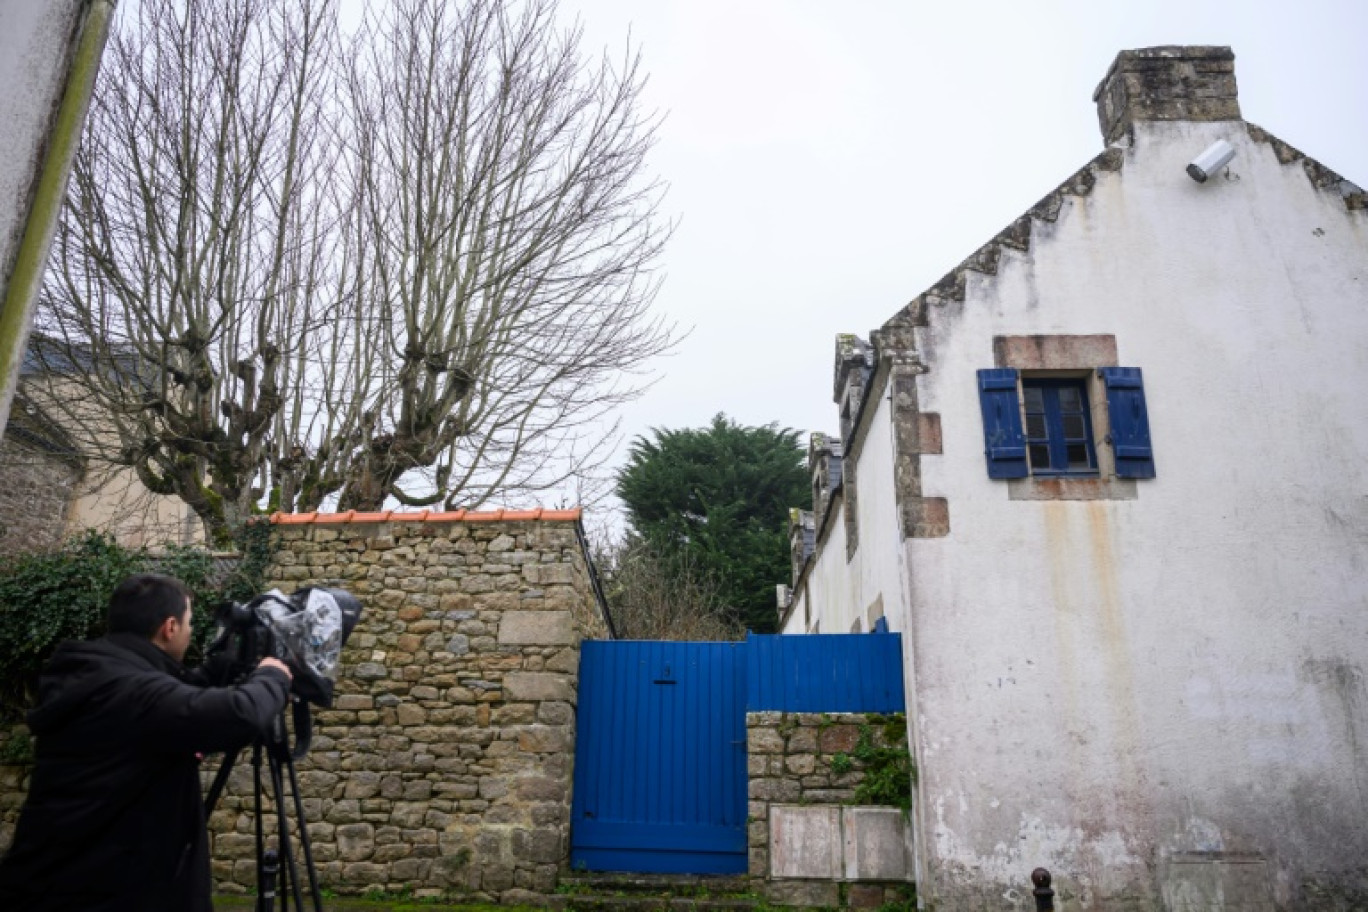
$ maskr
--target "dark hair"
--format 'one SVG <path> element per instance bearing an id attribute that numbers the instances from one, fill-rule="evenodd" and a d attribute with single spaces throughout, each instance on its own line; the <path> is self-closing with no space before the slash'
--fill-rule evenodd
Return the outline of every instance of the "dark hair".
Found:
<path id="1" fill-rule="evenodd" d="M 107 632 L 112 633 L 133 633 L 150 640 L 168 617 L 182 618 L 186 612 L 191 595 L 189 588 L 177 578 L 163 575 L 146 573 L 131 576 L 120 583 L 111 597 L 107 618 Z"/>

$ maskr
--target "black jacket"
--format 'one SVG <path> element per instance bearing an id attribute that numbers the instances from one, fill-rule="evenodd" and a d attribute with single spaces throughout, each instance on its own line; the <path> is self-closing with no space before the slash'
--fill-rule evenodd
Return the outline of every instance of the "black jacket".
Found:
<path id="1" fill-rule="evenodd" d="M 211 909 L 209 858 L 197 754 L 234 749 L 256 738 L 286 706 L 289 679 L 277 669 L 257 669 L 239 687 L 202 687 L 180 664 L 144 638 L 115 633 L 91 642 L 61 644 L 43 672 L 38 705 L 28 716 L 36 742 L 36 763 L 11 850 L 0 864 L 0 895 L 17 909 L 80 912 L 205 912 Z"/>

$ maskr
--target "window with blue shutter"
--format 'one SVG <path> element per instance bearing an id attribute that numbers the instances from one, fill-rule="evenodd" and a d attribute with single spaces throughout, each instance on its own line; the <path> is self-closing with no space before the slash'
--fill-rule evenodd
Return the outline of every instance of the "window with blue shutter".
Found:
<path id="1" fill-rule="evenodd" d="M 1029 476 L 1025 435 L 1023 431 L 1018 394 L 1018 372 L 1013 368 L 981 369 L 977 372 L 989 478 L 1020 478 Z"/>
<path id="2" fill-rule="evenodd" d="M 1029 465 L 1032 475 L 1097 475 L 1097 465 L 1085 381 L 1069 379 L 1026 379 L 1022 383 Z"/>
<path id="3" fill-rule="evenodd" d="M 1106 386 L 1110 427 L 1109 439 L 1114 452 L 1117 476 L 1124 478 L 1156 478 L 1155 464 L 1148 420 L 1141 368 L 1105 367 L 1098 371 Z"/>
<path id="4" fill-rule="evenodd" d="M 1095 431 L 1089 397 L 1090 384 L 1086 378 L 1061 376 L 1062 371 L 1041 372 L 1044 376 L 1011 368 L 984 369 L 977 372 L 989 478 L 1064 477 L 1099 477 L 1099 463 L 1096 450 L 1103 433 L 1113 455 L 1115 477 L 1133 479 L 1157 477 L 1148 421 L 1142 373 L 1140 368 L 1104 367 L 1096 370 L 1103 387 L 1093 382 L 1090 390 L 1095 401 L 1105 388 L 1107 423 Z"/>

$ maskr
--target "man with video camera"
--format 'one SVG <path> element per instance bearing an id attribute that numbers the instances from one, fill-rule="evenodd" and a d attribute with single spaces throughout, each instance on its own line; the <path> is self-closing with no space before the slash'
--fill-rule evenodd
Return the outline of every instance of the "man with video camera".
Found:
<path id="1" fill-rule="evenodd" d="M 283 662 L 267 656 L 235 687 L 210 687 L 207 675 L 186 670 L 181 663 L 190 642 L 192 609 L 189 590 L 178 579 L 143 573 L 122 581 L 110 600 L 106 636 L 92 641 L 62 643 L 42 673 L 38 705 L 27 717 L 36 741 L 36 764 L 11 849 L 0 864 L 0 896 L 15 909 L 80 912 L 211 912 L 210 875 L 204 805 L 198 768 L 202 754 L 236 749 L 262 735 L 286 706 L 293 674 Z"/>

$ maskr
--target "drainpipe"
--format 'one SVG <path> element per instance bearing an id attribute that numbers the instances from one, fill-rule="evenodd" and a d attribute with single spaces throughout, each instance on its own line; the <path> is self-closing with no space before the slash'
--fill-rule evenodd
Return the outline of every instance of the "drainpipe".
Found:
<path id="1" fill-rule="evenodd" d="M 95 80 L 113 16 L 115 0 L 84 0 L 86 6 L 72 44 L 70 62 L 57 110 L 47 134 L 43 159 L 37 170 L 31 204 L 23 222 L 22 235 L 10 273 L 0 291 L 0 411 L 0 439 L 6 426 L 31 326 L 34 309 L 70 173 L 94 89 Z M 36 7 L 49 5 L 54 0 L 26 0 Z M 50 104 L 48 98 L 36 97 L 37 104 Z"/>

